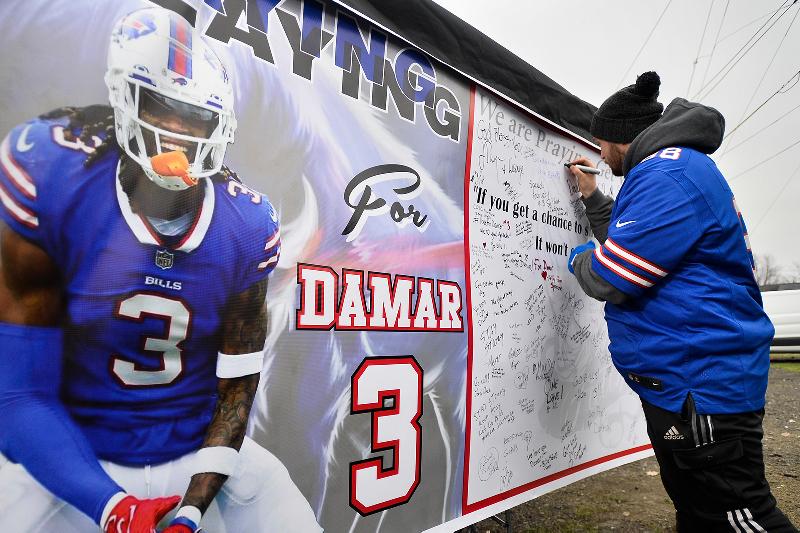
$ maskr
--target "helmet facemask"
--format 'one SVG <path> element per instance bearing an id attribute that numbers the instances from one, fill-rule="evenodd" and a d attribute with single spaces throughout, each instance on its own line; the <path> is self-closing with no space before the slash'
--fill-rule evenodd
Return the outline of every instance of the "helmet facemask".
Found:
<path id="1" fill-rule="evenodd" d="M 232 104 L 232 90 L 223 65 L 201 37 L 197 36 L 185 20 L 162 8 L 149 8 L 132 13 L 121 20 L 112 36 L 106 79 L 110 102 L 115 111 L 116 135 L 119 145 L 143 170 L 149 179 L 161 187 L 172 190 L 183 190 L 197 183 L 197 179 L 212 176 L 221 170 L 227 145 L 233 142 L 236 124 Z M 173 57 L 182 57 L 182 64 L 173 63 Z M 163 163 L 166 157 L 172 158 L 168 164 Z"/>
<path id="2" fill-rule="evenodd" d="M 221 169 L 227 144 L 232 141 L 231 117 L 210 109 L 163 95 L 142 84 L 122 79 L 122 106 L 114 105 L 117 128 L 117 138 L 125 152 L 140 165 L 150 179 L 166 189 L 181 190 L 191 186 L 176 176 L 164 176 L 154 172 L 151 157 L 174 151 L 183 151 L 189 162 L 188 176 L 195 179 L 214 175 Z M 125 114 L 121 107 L 130 111 Z"/>

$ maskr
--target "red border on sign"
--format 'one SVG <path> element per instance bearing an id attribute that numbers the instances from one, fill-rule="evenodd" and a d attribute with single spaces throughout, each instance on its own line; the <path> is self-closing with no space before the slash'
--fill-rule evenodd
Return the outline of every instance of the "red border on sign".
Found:
<path id="1" fill-rule="evenodd" d="M 472 329 L 473 317 L 471 299 L 470 240 L 469 236 L 470 224 L 469 196 L 471 184 L 470 180 L 471 166 L 476 85 L 472 84 L 470 92 L 470 101 L 464 184 L 464 248 L 465 260 L 464 264 L 465 276 L 466 307 L 467 321 L 465 325 L 468 334 L 467 357 L 466 404 L 465 443 L 465 452 L 463 470 L 462 504 L 462 515 L 467 513 L 470 506 L 467 502 L 468 490 L 472 404 L 472 387 L 473 333 Z"/>
<path id="2" fill-rule="evenodd" d="M 477 84 L 472 84 L 470 94 L 470 105 L 464 183 L 464 238 L 465 274 L 467 313 L 467 330 L 468 336 L 467 361 L 465 443 L 462 496 L 462 516 L 487 507 L 535 488 L 578 472 L 616 459 L 651 449 L 651 444 L 642 445 L 597 458 L 532 481 L 472 504 L 468 503 L 468 489 L 471 441 L 473 353 L 473 346 L 471 290 L 470 249 L 469 229 L 470 225 L 470 203 L 469 198 L 471 183 L 470 181 L 476 92 Z M 573 137 L 596 152 L 596 148 L 577 136 Z M 518 106 L 513 106 L 527 115 L 526 111 Z M 542 125 L 548 127 L 544 121 L 535 120 Z"/>
<path id="3" fill-rule="evenodd" d="M 465 465 L 465 481 L 462 504 L 462 515 L 478 510 L 491 505 L 551 482 L 588 468 L 626 456 L 645 451 L 653 447 L 650 443 L 594 459 L 590 461 L 562 470 L 501 493 L 486 499 L 470 504 L 466 502 L 466 493 L 468 465 Z"/>

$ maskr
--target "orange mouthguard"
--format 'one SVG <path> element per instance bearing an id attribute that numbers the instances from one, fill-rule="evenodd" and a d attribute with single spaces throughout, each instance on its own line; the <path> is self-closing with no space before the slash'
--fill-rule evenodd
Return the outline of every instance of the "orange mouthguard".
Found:
<path id="1" fill-rule="evenodd" d="M 197 179 L 190 176 L 188 172 L 189 164 L 187 157 L 182 151 L 172 151 L 159 154 L 151 157 L 151 164 L 154 171 L 163 176 L 173 176 L 178 177 L 188 186 L 193 186 L 197 184 Z"/>

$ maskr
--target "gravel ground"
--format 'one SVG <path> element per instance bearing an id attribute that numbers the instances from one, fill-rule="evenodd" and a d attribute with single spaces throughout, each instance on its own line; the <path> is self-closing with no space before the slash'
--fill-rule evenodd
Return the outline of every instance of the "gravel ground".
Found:
<path id="1" fill-rule="evenodd" d="M 655 458 L 650 457 L 585 479 L 514 508 L 511 513 L 511 532 L 520 533 L 607 531 L 636 532 L 656 532 L 675 531 L 674 509 L 661 483 Z M 780 507 L 795 525 L 800 525 L 800 400 L 800 362 L 773 364 L 770 375 L 764 428 L 765 432 L 764 447 L 767 478 Z M 492 520 L 485 520 L 474 526 L 479 533 L 504 533 L 506 529 Z"/>

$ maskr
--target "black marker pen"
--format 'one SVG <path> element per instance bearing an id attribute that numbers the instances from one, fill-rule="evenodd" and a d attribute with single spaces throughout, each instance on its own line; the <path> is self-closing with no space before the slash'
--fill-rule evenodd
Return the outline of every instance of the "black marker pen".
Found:
<path id="1" fill-rule="evenodd" d="M 596 174 L 594 175 L 600 174 L 600 170 L 590 167 L 582 165 L 579 165 L 571 163 L 565 163 L 564 166 L 568 168 L 574 165 L 577 168 L 581 171 L 588 174 Z"/>

